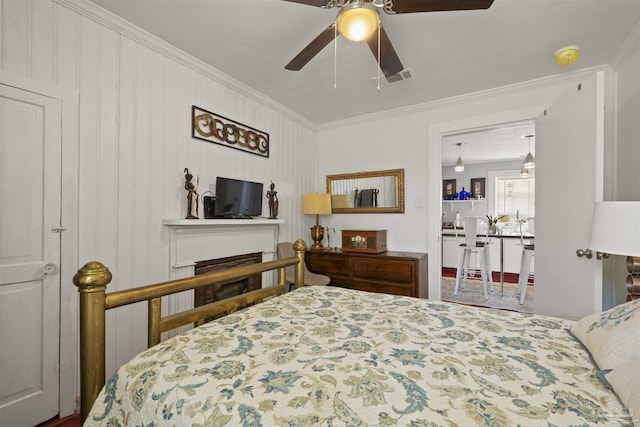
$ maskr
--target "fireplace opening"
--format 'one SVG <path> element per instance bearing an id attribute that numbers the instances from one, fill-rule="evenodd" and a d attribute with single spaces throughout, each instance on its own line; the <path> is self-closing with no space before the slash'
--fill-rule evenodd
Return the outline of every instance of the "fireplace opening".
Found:
<path id="1" fill-rule="evenodd" d="M 259 273 L 240 280 L 214 284 L 209 286 L 200 287 L 195 289 L 194 300 L 194 307 L 205 305 L 209 303 L 222 300 L 251 291 L 262 288 L 262 274 Z M 252 253 L 196 262 L 195 267 L 195 275 L 199 275 L 206 274 L 235 267 L 245 266 L 262 262 L 262 252 Z M 212 317 L 205 320 L 209 321 L 216 318 Z"/>

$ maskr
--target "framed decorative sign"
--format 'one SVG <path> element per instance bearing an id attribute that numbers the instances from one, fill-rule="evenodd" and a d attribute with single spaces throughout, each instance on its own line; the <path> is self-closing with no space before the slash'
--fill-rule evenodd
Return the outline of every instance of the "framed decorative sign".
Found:
<path id="1" fill-rule="evenodd" d="M 443 190 L 442 188 L 443 199 L 447 200 L 451 200 L 455 199 L 456 193 L 456 180 L 454 179 L 446 179 L 448 180 L 443 180 Z"/>
<path id="2" fill-rule="evenodd" d="M 473 178 L 475 179 L 471 179 L 471 189 L 472 197 L 477 198 L 482 198 L 486 197 L 485 186 L 485 178 Z"/>
<path id="3" fill-rule="evenodd" d="M 264 157 L 269 157 L 269 134 L 232 120 L 192 105 L 192 137 L 198 139 L 227 146 Z"/>

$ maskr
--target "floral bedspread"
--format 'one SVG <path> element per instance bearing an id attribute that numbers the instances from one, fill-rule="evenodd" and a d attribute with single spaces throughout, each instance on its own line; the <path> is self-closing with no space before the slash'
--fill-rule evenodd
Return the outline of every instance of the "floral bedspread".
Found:
<path id="1" fill-rule="evenodd" d="M 561 319 L 468 307 L 407 297 L 376 294 L 333 287 L 307 286 L 197 328 L 152 347 L 121 367 L 106 383 L 84 425 L 133 426 L 432 426 L 544 426 L 597 425 L 632 426 L 630 418 L 613 392 L 603 386 L 587 351 L 567 332 L 572 323 Z"/>

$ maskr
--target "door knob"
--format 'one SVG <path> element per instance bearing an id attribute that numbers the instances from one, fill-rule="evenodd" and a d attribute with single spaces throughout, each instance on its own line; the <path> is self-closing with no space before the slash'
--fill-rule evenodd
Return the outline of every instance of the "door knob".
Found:
<path id="1" fill-rule="evenodd" d="M 590 248 L 589 250 L 588 248 L 586 249 L 579 249 L 576 251 L 576 255 L 579 257 L 586 257 L 587 259 L 591 259 L 593 255 L 593 253 Z"/>
<path id="2" fill-rule="evenodd" d="M 55 264 L 51 263 L 44 264 L 43 271 L 45 275 L 51 274 L 56 272 L 58 268 L 57 267 Z"/>

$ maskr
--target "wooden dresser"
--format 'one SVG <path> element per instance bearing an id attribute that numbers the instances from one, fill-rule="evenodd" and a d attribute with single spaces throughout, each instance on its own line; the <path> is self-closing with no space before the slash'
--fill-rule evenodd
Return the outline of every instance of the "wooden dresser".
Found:
<path id="1" fill-rule="evenodd" d="M 427 263 L 427 253 L 399 252 L 387 252 L 376 254 L 346 252 L 330 250 L 320 251 L 314 251 L 308 250 L 305 256 L 307 268 L 313 272 L 326 275 L 331 278 L 331 285 L 360 290 L 367 291 L 427 298 L 428 294 Z"/>

